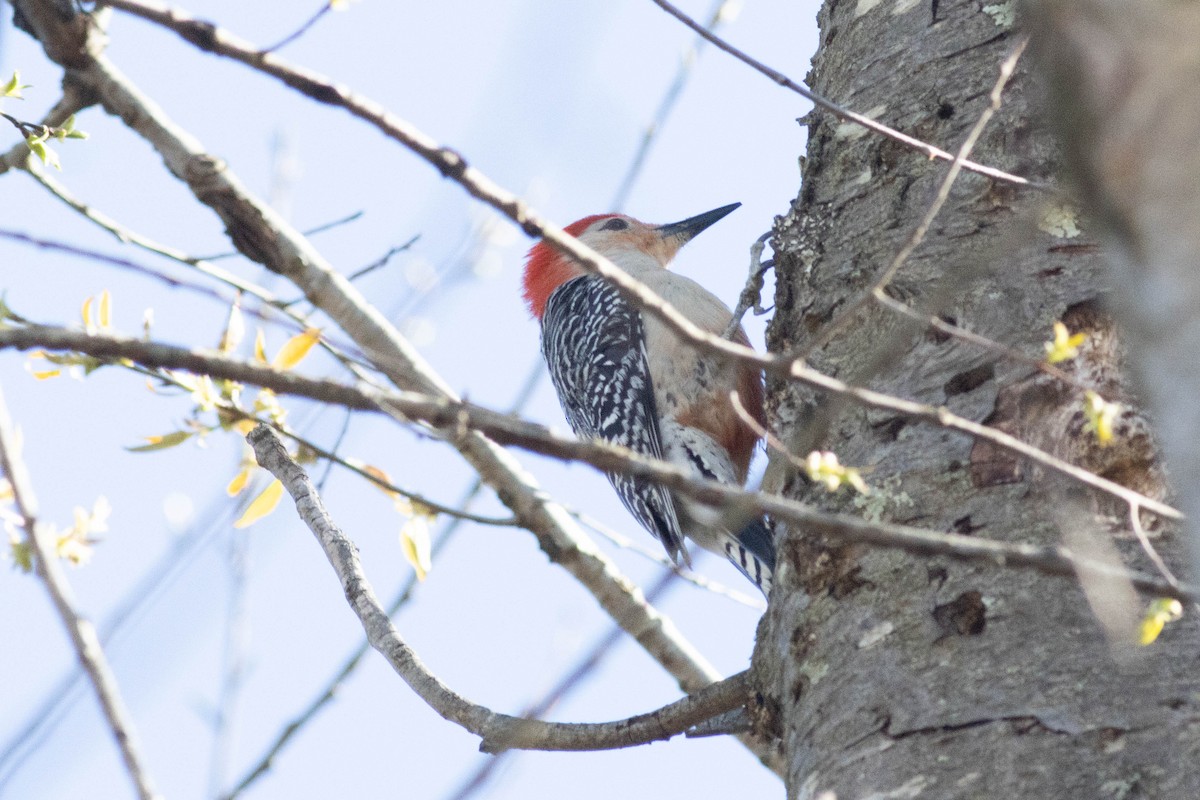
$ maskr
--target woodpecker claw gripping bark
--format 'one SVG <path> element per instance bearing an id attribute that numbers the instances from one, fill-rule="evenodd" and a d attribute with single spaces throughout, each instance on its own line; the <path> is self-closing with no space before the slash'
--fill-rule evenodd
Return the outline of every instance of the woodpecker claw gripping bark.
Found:
<path id="1" fill-rule="evenodd" d="M 542 352 L 568 422 L 577 435 L 622 445 L 642 455 L 679 464 L 697 476 L 743 486 L 758 436 L 733 409 L 729 393 L 737 390 L 741 406 L 764 425 L 762 373 L 757 368 L 724 363 L 685 344 L 659 320 L 644 315 L 603 278 L 589 273 L 542 241 L 530 250 L 524 275 L 524 296 L 532 313 L 542 324 Z M 650 225 L 620 214 L 589 215 L 564 229 L 654 290 L 698 326 L 720 336 L 733 317 L 727 306 L 697 283 L 666 268 L 678 250 L 700 232 L 738 207 L 736 203 L 670 225 Z M 763 519 L 732 521 L 719 511 L 690 501 L 647 479 L 614 473 L 607 475 L 624 505 L 642 526 L 658 538 L 676 564 L 689 561 L 683 537 L 725 557 L 765 594 L 769 593 L 775 561 L 773 538 Z M 734 340 L 749 345 L 740 326 Z"/>

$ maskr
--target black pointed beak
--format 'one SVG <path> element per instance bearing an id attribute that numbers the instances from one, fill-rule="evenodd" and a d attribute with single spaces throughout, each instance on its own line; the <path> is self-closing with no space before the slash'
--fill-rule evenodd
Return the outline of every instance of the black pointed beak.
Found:
<path id="1" fill-rule="evenodd" d="M 741 203 L 734 203 L 689 218 L 678 222 L 661 225 L 657 228 L 659 235 L 666 239 L 674 239 L 677 243 L 676 247 L 680 247 L 704 230 L 726 216 L 739 207 Z"/>

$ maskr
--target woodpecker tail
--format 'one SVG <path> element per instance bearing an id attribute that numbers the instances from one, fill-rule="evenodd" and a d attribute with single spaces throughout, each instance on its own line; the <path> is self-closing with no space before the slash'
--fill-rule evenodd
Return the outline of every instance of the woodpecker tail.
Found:
<path id="1" fill-rule="evenodd" d="M 762 591 L 765 597 L 769 596 L 776 562 L 776 556 L 772 533 L 762 518 L 750 520 L 737 534 L 725 534 L 721 536 L 721 545 L 727 558 L 735 567 Z"/>

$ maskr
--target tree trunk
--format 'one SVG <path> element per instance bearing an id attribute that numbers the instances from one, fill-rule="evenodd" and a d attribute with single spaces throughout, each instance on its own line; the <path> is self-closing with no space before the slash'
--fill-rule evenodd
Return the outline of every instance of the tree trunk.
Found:
<path id="1" fill-rule="evenodd" d="M 1126 586 L 1073 581 L 993 564 L 970 564 L 822 541 L 793 528 L 785 533 L 771 606 L 760 633 L 755 665 L 764 705 L 759 723 L 783 742 L 789 797 L 888 798 L 1050 797 L 1061 798 L 1200 797 L 1195 659 L 1198 652 L 1194 614 L 1169 627 L 1153 646 L 1136 647 L 1136 627 L 1146 601 Z M 1012 358 L 913 324 L 873 302 L 808 359 L 811 365 L 853 383 L 938 406 L 1003 430 L 1088 469 L 1160 499 L 1165 493 L 1148 428 L 1122 376 L 1122 348 L 1102 305 L 1108 287 L 1089 225 L 1052 194 L 962 173 L 929 236 L 888 286 L 890 296 L 1038 359 L 1057 319 L 1090 337 L 1064 371 L 1125 408 L 1116 423 L 1116 441 L 1103 448 L 1086 428 L 1082 391 Z M 1001 540 L 1058 544 L 1149 570 L 1132 534 L 1128 508 L 951 431 L 854 406 L 836 405 L 796 384 L 771 386 L 773 425 L 801 456 L 816 447 L 835 451 L 843 464 L 860 466 L 873 491 L 866 498 L 828 492 L 795 475 L 783 482 L 782 492 L 815 505 L 877 519 Z M 778 289 L 768 344 L 775 353 L 805 348 L 884 271 L 924 214 L 949 167 L 817 110 L 805 120 L 811 132 L 800 195 L 775 230 Z M 985 108 L 1001 62 L 1017 43 L 1004 8 L 959 0 L 928 3 L 828 0 L 820 15 L 821 43 L 808 83 L 815 91 L 953 152 Z M 1030 61 L 1019 66 L 971 159 L 1043 182 L 1058 182 L 1058 150 L 1039 122 L 1039 92 Z M 1177 532 L 1142 514 L 1155 545 L 1171 565 L 1180 564 Z"/>

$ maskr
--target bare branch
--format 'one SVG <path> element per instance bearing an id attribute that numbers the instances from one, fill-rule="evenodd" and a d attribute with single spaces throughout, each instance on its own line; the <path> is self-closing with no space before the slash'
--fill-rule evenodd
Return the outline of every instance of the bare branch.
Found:
<path id="1" fill-rule="evenodd" d="M 308 378 L 207 352 L 198 352 L 130 339 L 35 326 L 0 330 L 0 347 L 69 349 L 101 357 L 126 358 L 151 366 L 183 369 L 270 388 L 278 393 L 297 395 L 357 409 L 383 411 L 406 421 L 420 420 L 430 424 L 456 445 L 478 429 L 500 444 L 513 445 L 559 459 L 582 461 L 604 471 L 615 471 L 645 477 L 714 506 L 762 513 L 835 538 L 925 554 L 935 553 L 963 560 L 1027 566 L 1053 575 L 1072 575 L 1078 572 L 1110 573 L 1109 567 L 1081 560 L 1068 549 L 992 541 L 975 537 L 865 521 L 860 518 L 816 511 L 799 503 L 771 495 L 752 493 L 712 481 L 698 480 L 678 465 L 643 458 L 624 448 L 600 441 L 581 441 L 519 418 L 459 400 L 408 392 L 383 392 L 364 385 L 350 387 L 329 380 Z M 903 409 L 907 414 L 974 435 L 1020 454 L 1029 453 L 1036 463 L 1058 463 L 1082 481 L 1109 482 L 1052 457 L 1005 434 L 935 408 L 852 387 L 822 376 L 846 396 L 880 407 Z M 1121 573 L 1138 588 L 1164 596 L 1186 599 L 1197 594 L 1192 586 L 1176 586 L 1136 573 Z M 1179 511 L 1114 483 L 1113 493 L 1127 502 L 1159 506 L 1161 515 L 1179 518 Z"/>
<path id="2" fill-rule="evenodd" d="M 220 796 L 220 800 L 234 800 L 270 770 L 276 757 L 286 748 L 294 735 L 312 722 L 323 708 L 334 700 L 341 686 L 357 668 L 370 650 L 370 643 L 365 638 L 355 649 L 313 699 L 277 733 L 271 743 L 253 765 L 249 767 L 233 788 Z M 387 617 L 392 618 L 410 601 L 420 581 L 414 572 L 409 577 L 386 609 Z M 431 550 L 431 559 L 436 563 L 440 553 L 449 543 L 462 522 L 462 516 L 456 516 L 444 528 L 433 544 Z M 457 505 L 463 512 L 467 511 L 472 501 L 483 487 L 482 481 L 476 479 Z"/>
<path id="3" fill-rule="evenodd" d="M 0 464 L 11 485 L 17 510 L 24 520 L 27 541 L 32 552 L 34 569 L 44 585 L 71 639 L 76 655 L 88 676 L 129 775 L 141 800 L 157 800 L 159 796 L 142 760 L 133 723 L 122 697 L 118 684 L 93 625 L 76 611 L 71 589 L 58 561 L 54 546 L 48 539 L 49 532 L 37 520 L 36 503 L 28 473 L 18 453 L 14 431 L 6 403 L 0 393 Z"/>
<path id="4" fill-rule="evenodd" d="M 512 417 L 447 398 L 435 401 L 423 395 L 420 402 L 399 394 L 374 395 L 364 389 L 354 389 L 333 381 L 307 378 L 203 351 L 194 351 L 120 337 L 84 333 L 46 326 L 29 326 L 0 331 L 0 348 L 28 349 L 33 347 L 78 351 L 101 357 L 128 358 L 151 367 L 177 368 L 236 380 L 351 408 L 376 410 L 375 396 L 403 415 L 466 430 L 473 426 L 494 436 L 504 435 L 500 442 L 528 446 L 531 440 L 506 428 Z M 953 414 L 947 409 L 905 400 L 851 385 L 798 364 L 789 373 L 806 383 L 869 407 L 891 411 L 900 416 L 917 419 L 969 435 L 1089 486 L 1167 518 L 1183 518 L 1175 508 L 1064 461 L 1003 432 Z M 774 360 L 706 333 L 702 336 L 708 342 L 749 351 L 757 364 Z"/>
<path id="5" fill-rule="evenodd" d="M 481 751 L 494 753 L 509 749 L 566 750 L 596 750 L 620 748 L 668 739 L 701 721 L 745 703 L 749 694 L 748 673 L 740 673 L 658 710 L 627 719 L 605 723 L 552 723 L 500 714 L 473 703 L 454 692 L 429 671 L 399 633 L 379 603 L 361 567 L 356 547 L 331 520 L 307 474 L 290 457 L 271 429 L 261 425 L 247 436 L 261 465 L 281 480 L 295 501 L 300 518 L 312 530 L 337 573 L 352 609 L 358 616 L 373 647 L 385 657 L 403 680 L 439 715 L 481 737 Z"/>

